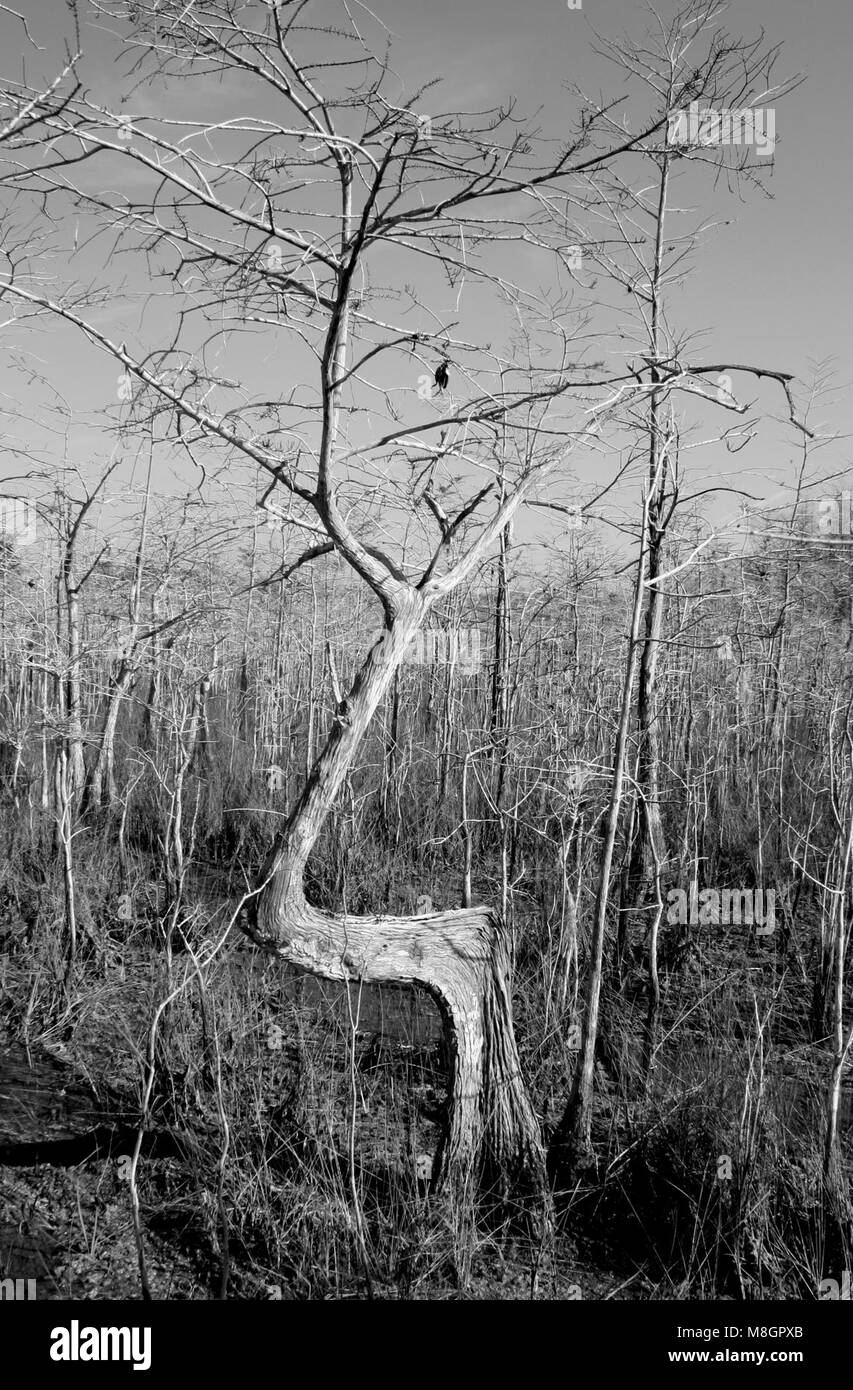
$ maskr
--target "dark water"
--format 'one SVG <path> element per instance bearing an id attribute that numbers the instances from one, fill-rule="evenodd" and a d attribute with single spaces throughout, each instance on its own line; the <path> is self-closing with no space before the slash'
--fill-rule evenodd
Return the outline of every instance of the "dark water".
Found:
<path id="1" fill-rule="evenodd" d="M 318 1022 L 326 1022 L 349 1030 L 354 1024 L 359 1032 L 380 1033 L 389 1040 L 423 1047 L 440 1040 L 442 1035 L 441 1019 L 435 1004 L 425 992 L 391 985 L 373 986 L 347 986 L 323 980 L 288 967 L 285 972 L 284 994 L 296 1004 L 316 1011 Z"/>
<path id="2" fill-rule="evenodd" d="M 278 1000 L 282 995 L 317 1032 L 326 1027 L 333 1033 L 349 1033 L 354 1026 L 358 1034 L 382 1034 L 387 1041 L 424 1048 L 442 1039 L 441 1017 L 432 998 L 423 989 L 391 985 L 350 985 L 324 980 L 286 963 L 276 964 L 275 989 Z M 238 993 L 250 993 L 250 977 L 260 968 L 268 967 L 268 962 L 251 951 L 237 951 L 229 963 L 229 975 Z"/>

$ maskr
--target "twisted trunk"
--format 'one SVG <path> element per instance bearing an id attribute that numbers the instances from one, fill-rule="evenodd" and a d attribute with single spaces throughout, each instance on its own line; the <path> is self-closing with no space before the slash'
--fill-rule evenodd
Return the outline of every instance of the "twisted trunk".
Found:
<path id="1" fill-rule="evenodd" d="M 400 596 L 392 625 L 372 650 L 346 698 L 341 701 L 333 728 L 263 872 L 255 913 L 246 925 L 252 938 L 290 962 L 329 980 L 420 985 L 436 999 L 443 1016 L 454 1060 L 448 1134 L 433 1181 L 485 1176 L 506 1192 L 511 1185 L 523 1184 L 538 1192 L 544 1190 L 544 1156 L 538 1124 L 524 1086 L 513 1029 L 509 985 L 509 955 L 503 925 L 487 907 L 466 908 L 411 917 L 352 917 L 319 910 L 306 901 L 302 883 L 306 862 L 366 728 L 428 608 L 422 597 L 409 590 Z"/>

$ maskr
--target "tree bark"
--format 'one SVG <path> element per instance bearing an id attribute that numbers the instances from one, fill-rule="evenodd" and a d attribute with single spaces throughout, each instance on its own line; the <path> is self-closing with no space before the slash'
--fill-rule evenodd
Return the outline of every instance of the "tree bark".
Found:
<path id="1" fill-rule="evenodd" d="M 636 837 L 631 851 L 629 875 L 634 909 L 641 909 L 650 893 L 654 877 L 654 866 L 662 855 L 663 835 L 660 811 L 660 745 L 657 703 L 657 668 L 664 613 L 664 593 L 658 582 L 662 569 L 663 546 L 668 518 L 665 511 L 670 436 L 661 419 L 662 396 L 656 389 L 651 393 L 648 424 L 649 448 L 647 535 L 649 596 L 645 620 L 645 636 L 638 679 L 638 785 L 642 791 L 637 808 Z M 654 261 L 650 284 L 651 315 L 649 328 L 650 372 L 652 384 L 659 385 L 662 376 L 656 363 L 665 350 L 662 327 L 662 297 L 665 224 L 671 161 L 664 156 L 661 169 L 655 232 Z M 617 962 L 621 973 L 628 915 L 622 911 Z"/>
<path id="2" fill-rule="evenodd" d="M 115 679 L 111 684 L 98 753 L 89 771 L 85 784 L 81 808 L 83 814 L 100 809 L 105 799 L 108 807 L 112 809 L 118 804 L 118 793 L 115 780 L 114 765 L 114 752 L 115 738 L 122 702 L 137 672 L 137 666 L 124 660 Z M 106 780 L 106 799 L 103 791 Z"/>
<path id="3" fill-rule="evenodd" d="M 307 858 L 370 720 L 425 615 L 427 603 L 411 590 L 400 595 L 396 616 L 359 671 L 348 697 L 341 701 L 335 724 L 262 874 L 255 911 L 245 925 L 253 939 L 290 962 L 330 980 L 420 985 L 437 1000 L 448 1032 L 453 1063 L 448 1133 L 432 1180 L 435 1187 L 448 1178 L 466 1184 L 473 1174 L 495 1185 L 505 1194 L 518 1185 L 543 1194 L 545 1183 L 544 1155 L 538 1123 L 525 1089 L 512 1025 L 509 952 L 503 923 L 486 906 L 407 917 L 341 916 L 320 910 L 306 901 L 302 882 Z"/>

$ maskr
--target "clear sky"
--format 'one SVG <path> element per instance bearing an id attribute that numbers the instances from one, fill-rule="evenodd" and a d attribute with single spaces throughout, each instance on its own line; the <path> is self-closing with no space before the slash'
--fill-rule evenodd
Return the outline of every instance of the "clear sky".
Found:
<path id="1" fill-rule="evenodd" d="M 816 363 L 831 365 L 839 391 L 813 418 L 827 430 L 853 436 L 849 387 L 853 371 L 850 340 L 851 274 L 848 243 L 852 212 L 850 59 L 853 52 L 853 6 L 849 0 L 732 0 L 722 21 L 731 32 L 751 39 L 763 28 L 769 42 L 783 44 L 777 77 L 802 73 L 807 80 L 781 102 L 776 115 L 776 153 L 767 196 L 756 190 L 737 196 L 705 179 L 697 213 L 724 222 L 705 243 L 685 287 L 672 297 L 671 317 L 678 326 L 705 333 L 699 340 L 708 360 L 752 363 L 794 373 L 802 384 L 809 383 Z M 481 109 L 514 97 L 523 113 L 537 112 L 539 128 L 555 138 L 569 132 L 573 102 L 569 83 L 595 95 L 619 94 L 624 86 L 623 74 L 591 52 L 591 25 L 605 36 L 641 35 L 649 17 L 638 0 L 583 0 L 583 9 L 570 9 L 565 0 L 430 0 L 378 0 L 371 8 L 394 35 L 393 65 L 400 78 L 402 95 L 436 74 L 444 80 L 435 107 Z M 754 447 L 734 465 L 723 449 L 698 451 L 687 472 L 697 487 L 732 477 L 756 496 L 780 501 L 798 458 L 799 438 L 786 424 L 765 424 Z M 93 414 L 113 395 L 117 367 L 64 328 L 41 334 L 39 352 L 47 375 L 74 409 Z M 83 4 L 83 75 L 92 97 L 109 108 L 130 88 L 114 38 Z M 62 43 L 71 33 L 64 8 L 53 0 L 23 0 L 23 11 L 43 53 L 27 53 L 27 77 L 33 83 L 53 75 Z M 20 76 L 23 47 L 18 21 L 0 14 L 3 72 Z M 93 321 L 130 342 L 141 321 L 135 307 L 123 332 L 123 304 L 119 295 L 114 304 L 92 314 Z M 785 416 L 784 399 L 772 383 L 743 383 L 757 414 Z M 852 444 L 845 436 L 822 452 L 814 473 L 838 474 L 849 468 Z M 108 457 L 112 441 L 87 427 L 72 441 L 75 458 L 85 468 L 87 453 Z M 578 461 L 575 478 L 582 494 L 600 475 L 600 458 Z M 3 368 L 0 378 L 8 412 L 20 399 L 21 379 Z M 636 482 L 610 499 L 626 516 L 636 512 Z M 217 111 L 239 107 L 239 92 L 217 96 Z M 47 269 L 62 283 L 64 266 L 53 261 Z M 665 0 L 657 8 L 666 17 L 677 7 Z M 0 479 L 15 472 L 6 454 Z M 145 109 L 146 92 L 128 102 Z M 27 440 L 27 423 L 21 421 L 18 437 Z M 547 524 L 539 513 L 526 526 Z"/>

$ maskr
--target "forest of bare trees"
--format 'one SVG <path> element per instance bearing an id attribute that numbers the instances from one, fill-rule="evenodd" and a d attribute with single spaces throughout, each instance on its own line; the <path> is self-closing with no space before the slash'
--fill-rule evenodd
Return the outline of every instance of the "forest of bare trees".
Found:
<path id="1" fill-rule="evenodd" d="M 588 39 L 613 91 L 565 91 L 566 127 L 555 132 L 518 109 L 512 92 L 446 110 L 440 81 L 407 86 L 390 35 L 374 12 L 329 0 L 80 0 L 44 48 L 31 17 L 0 6 L 16 55 L 0 81 L 0 296 L 6 344 L 0 544 L 0 1071 L 25 1092 L 0 1121 L 0 1275 L 24 1270 L 19 1213 L 25 1209 L 48 1296 L 179 1298 L 447 1297 L 838 1298 L 853 1260 L 850 921 L 853 904 L 853 601 L 849 498 L 831 416 L 840 388 L 825 361 L 804 374 L 793 341 L 754 361 L 726 324 L 685 321 L 682 289 L 701 272 L 721 190 L 738 194 L 743 219 L 768 190 L 767 151 L 673 119 L 690 110 L 783 114 L 802 79 L 771 39 L 733 36 L 712 0 L 632 12 L 624 35 Z M 91 1241 L 73 1223 L 47 1259 L 38 1225 L 82 1200 L 97 1217 Z M 82 1113 L 31 1103 L 72 1074 Z M 769 449 L 787 461 L 782 488 L 755 487 Z M 54 1162 L 45 1186 L 29 1160 Z"/>

